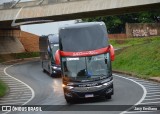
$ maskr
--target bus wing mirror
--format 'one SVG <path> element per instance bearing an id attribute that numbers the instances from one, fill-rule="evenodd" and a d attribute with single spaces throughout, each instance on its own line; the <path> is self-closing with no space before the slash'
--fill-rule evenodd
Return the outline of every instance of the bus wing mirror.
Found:
<path id="1" fill-rule="evenodd" d="M 60 65 L 60 54 L 58 49 L 55 54 L 55 63 L 58 65 Z"/>
<path id="2" fill-rule="evenodd" d="M 114 49 L 112 45 L 110 45 L 110 55 L 111 61 L 114 61 L 115 56 L 114 51 Z"/>

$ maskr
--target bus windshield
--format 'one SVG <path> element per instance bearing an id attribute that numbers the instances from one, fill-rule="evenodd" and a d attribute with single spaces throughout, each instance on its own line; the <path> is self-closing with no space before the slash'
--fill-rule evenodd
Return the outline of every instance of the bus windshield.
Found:
<path id="1" fill-rule="evenodd" d="M 62 62 L 64 74 L 66 77 L 75 78 L 81 78 L 86 79 L 93 78 L 97 77 L 95 78 L 102 76 L 108 76 L 110 71 L 110 65 L 109 61 L 110 61 L 109 53 L 105 54 L 103 54 L 94 56 L 84 57 L 62 57 Z"/>
<path id="2" fill-rule="evenodd" d="M 56 52 L 59 48 L 59 44 L 51 44 L 52 54 L 53 52 L 53 57 L 54 57 Z"/>

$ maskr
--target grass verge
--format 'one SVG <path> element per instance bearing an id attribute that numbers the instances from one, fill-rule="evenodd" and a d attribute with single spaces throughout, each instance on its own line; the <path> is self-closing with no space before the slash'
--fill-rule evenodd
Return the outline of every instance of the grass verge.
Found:
<path id="1" fill-rule="evenodd" d="M 114 70 L 116 70 L 129 73 L 133 75 L 135 75 L 141 78 L 143 78 L 147 79 L 151 77 L 160 77 L 160 37 L 155 37 L 157 38 L 138 39 L 134 39 L 132 42 L 132 39 L 125 44 L 122 45 L 125 46 L 131 46 L 124 49 L 119 52 L 116 52 L 116 56 L 115 60 L 112 64 Z M 142 44 L 140 45 L 129 45 L 131 44 Z M 138 42 L 139 41 L 141 42 Z"/>
<path id="2" fill-rule="evenodd" d="M 150 37 L 146 38 L 135 38 L 121 39 L 110 39 L 109 41 L 114 47 L 115 48 L 122 48 L 131 46 L 143 44 L 151 42 L 157 40 L 159 40 L 160 37 Z"/>
<path id="3" fill-rule="evenodd" d="M 6 84 L 2 81 L 0 79 L 0 97 L 3 97 L 6 93 L 8 88 Z"/>
<path id="4" fill-rule="evenodd" d="M 0 63 L 3 62 L 17 59 L 29 58 L 38 57 L 40 56 L 39 52 L 26 52 L 22 53 L 18 53 L 6 54 L 1 54 L 0 57 Z"/>

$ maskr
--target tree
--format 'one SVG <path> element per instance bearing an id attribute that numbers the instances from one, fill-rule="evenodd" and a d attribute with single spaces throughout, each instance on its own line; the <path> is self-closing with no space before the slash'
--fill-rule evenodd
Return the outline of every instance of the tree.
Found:
<path id="1" fill-rule="evenodd" d="M 125 33 L 125 24 L 128 23 L 159 23 L 160 21 L 160 10 L 156 10 L 158 11 L 148 11 L 136 13 L 128 14 L 120 15 L 108 16 L 104 16 L 92 18 L 83 19 L 83 21 L 91 22 L 94 21 L 101 21 L 105 22 L 106 25 L 108 30 L 108 33 L 112 34 L 115 33 Z"/>

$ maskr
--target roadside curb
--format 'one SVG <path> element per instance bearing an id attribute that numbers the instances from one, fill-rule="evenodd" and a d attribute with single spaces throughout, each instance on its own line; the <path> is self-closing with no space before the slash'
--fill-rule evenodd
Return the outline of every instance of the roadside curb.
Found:
<path id="1" fill-rule="evenodd" d="M 153 81 L 160 83 L 160 77 L 153 77 L 148 80 Z"/>
<path id="2" fill-rule="evenodd" d="M 160 77 L 152 77 L 148 79 L 137 77 L 137 75 L 130 73 L 116 70 L 113 70 L 113 73 L 116 73 L 125 75 L 129 77 L 129 76 L 136 77 L 137 78 L 146 80 L 160 83 Z"/>
<path id="3" fill-rule="evenodd" d="M 25 58 L 12 60 L 0 63 L 1 64 L 7 64 L 5 65 L 10 64 L 16 64 L 17 63 L 30 61 L 35 60 L 40 60 L 40 57 L 35 57 L 31 58 Z"/>

